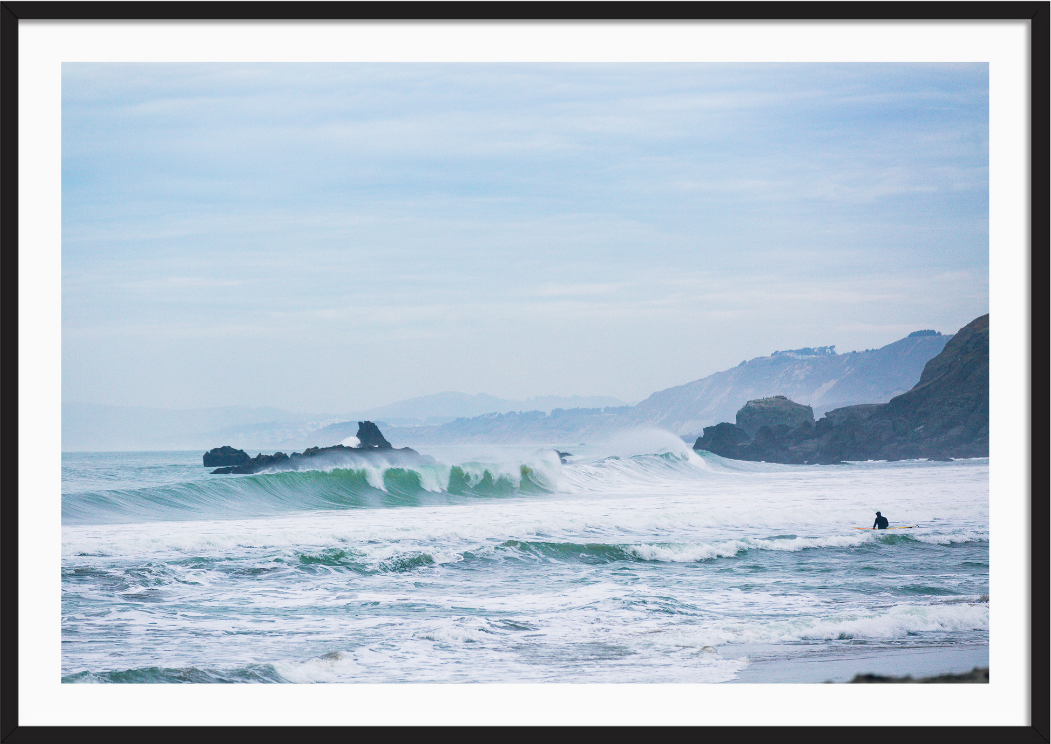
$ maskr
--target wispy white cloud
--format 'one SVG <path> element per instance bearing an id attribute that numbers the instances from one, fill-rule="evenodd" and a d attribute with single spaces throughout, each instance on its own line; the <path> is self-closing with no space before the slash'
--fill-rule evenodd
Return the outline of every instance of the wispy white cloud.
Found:
<path id="1" fill-rule="evenodd" d="M 386 374 L 375 384 L 411 385 L 404 348 L 426 348 L 443 388 L 456 389 L 455 370 L 470 369 L 475 389 L 517 397 L 558 392 L 644 397 L 672 377 L 796 343 L 877 343 L 892 328 L 952 323 L 988 302 L 988 67 L 981 65 L 146 65 L 65 64 L 63 68 L 63 260 L 64 386 L 78 400 L 103 400 L 107 368 L 124 380 L 116 389 L 148 406 L 150 385 L 137 381 L 135 347 L 173 374 L 192 357 L 195 397 L 207 378 L 221 391 L 223 375 L 280 377 L 245 390 L 296 390 L 296 369 L 323 365 L 364 342 Z M 282 343 L 288 358 L 259 367 L 255 344 Z M 500 376 L 512 374 L 485 355 L 497 348 L 516 359 L 514 390 Z M 531 388 L 529 380 L 574 384 L 574 389 Z M 533 353 L 521 358 L 513 339 L 529 339 Z M 593 355 L 607 359 L 598 378 Z M 826 340 L 841 328 L 847 340 Z"/>

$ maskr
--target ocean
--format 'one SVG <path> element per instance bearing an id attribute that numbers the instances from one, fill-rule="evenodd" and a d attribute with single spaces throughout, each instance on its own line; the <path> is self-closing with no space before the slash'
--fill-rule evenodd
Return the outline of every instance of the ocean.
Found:
<path id="1" fill-rule="evenodd" d="M 872 462 L 803 466 L 742 462 L 694 452 L 678 438 L 651 432 L 600 445 L 560 444 L 565 464 L 553 448 L 472 445 L 418 448 L 427 458 L 417 467 L 387 466 L 380 457 L 297 472 L 210 476 L 201 452 L 64 453 L 62 459 L 61 681 L 68 683 L 654 683 L 846 682 L 859 672 L 918 676 L 989 666 L 989 460 Z M 869 532 L 877 510 L 906 530 Z"/>

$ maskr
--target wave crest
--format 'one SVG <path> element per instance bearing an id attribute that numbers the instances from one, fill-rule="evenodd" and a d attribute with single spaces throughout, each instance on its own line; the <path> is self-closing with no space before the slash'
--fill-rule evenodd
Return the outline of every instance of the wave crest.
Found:
<path id="1" fill-rule="evenodd" d="M 450 466 L 435 462 L 411 466 L 380 463 L 361 466 L 273 472 L 239 476 L 223 475 L 208 479 L 145 488 L 83 492 L 63 494 L 62 515 L 64 524 L 126 523 L 143 521 L 258 516 L 292 511 L 437 505 L 467 498 L 490 498 L 551 493 L 558 490 L 562 471 L 557 456 L 527 462 L 505 463 L 469 463 Z"/>

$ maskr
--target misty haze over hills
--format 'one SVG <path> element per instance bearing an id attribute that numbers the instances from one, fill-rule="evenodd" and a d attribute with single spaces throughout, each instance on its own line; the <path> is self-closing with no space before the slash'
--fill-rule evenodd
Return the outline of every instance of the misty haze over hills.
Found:
<path id="1" fill-rule="evenodd" d="M 659 391 L 633 407 L 608 396 L 546 396 L 516 402 L 482 394 L 437 393 L 351 414 L 332 415 L 295 413 L 274 408 L 231 407 L 175 411 L 166 409 L 63 403 L 63 451 L 206 449 L 224 444 L 252 450 L 291 449 L 335 444 L 356 432 L 358 420 L 375 420 L 397 445 L 451 444 L 460 442 L 537 443 L 596 441 L 626 429 L 657 427 L 691 440 L 706 426 L 732 419 L 747 400 L 781 394 L 799 403 L 813 406 L 816 417 L 834 408 L 861 403 L 883 403 L 916 385 L 926 362 L 939 354 L 951 336 L 929 331 L 920 331 L 879 349 L 837 354 L 832 346 L 781 351 L 742 362 L 738 366 L 677 387 Z"/>
<path id="2" fill-rule="evenodd" d="M 633 407 L 594 409 L 555 410 L 546 416 L 538 412 L 496 415 L 456 421 L 436 427 L 391 428 L 388 435 L 410 446 L 464 442 L 530 443 L 565 443 L 597 441 L 627 429 L 661 428 L 692 442 L 704 427 L 735 418 L 736 411 L 749 400 L 783 394 L 796 402 L 814 406 L 816 417 L 834 408 L 861 403 L 882 403 L 912 388 L 919 380 L 926 362 L 938 355 L 952 336 L 929 331 L 917 331 L 906 338 L 875 350 L 836 354 L 833 346 L 782 351 L 745 361 L 733 368 L 690 383 L 658 392 Z M 334 425 L 328 428 L 334 435 L 343 431 L 345 425 Z"/>
<path id="3" fill-rule="evenodd" d="M 539 410 L 545 413 L 560 407 L 625 406 L 624 401 L 606 396 L 547 396 L 515 401 L 482 394 L 476 395 L 454 392 L 445 392 L 402 401 L 364 411 L 342 414 L 298 413 L 271 407 L 250 407 L 238 406 L 180 410 L 145 407 L 114 406 L 72 402 L 62 404 L 62 451 L 119 451 L 209 449 L 218 441 L 252 449 L 265 449 L 313 446 L 316 436 L 324 436 L 324 427 L 341 422 L 353 421 L 353 430 L 339 438 L 355 433 L 358 420 L 375 420 L 389 426 L 409 427 L 442 424 L 463 417 L 474 417 L 489 413 Z"/>
<path id="4" fill-rule="evenodd" d="M 515 411 L 542 411 L 547 413 L 556 408 L 588 408 L 627 405 L 624 401 L 608 396 L 551 396 L 535 397 L 520 401 L 507 400 L 484 394 L 471 395 L 457 392 L 444 392 L 401 401 L 348 416 L 371 420 L 380 420 L 391 426 L 403 427 L 411 426 L 439 425 L 461 418 L 469 418 L 492 413 L 503 413 Z"/>
<path id="5" fill-rule="evenodd" d="M 747 401 L 782 394 L 795 402 L 813 407 L 815 417 L 820 418 L 827 410 L 863 403 L 882 403 L 912 388 L 920 378 L 925 364 L 940 353 L 952 336 L 919 330 L 905 338 L 878 349 L 838 354 L 830 347 L 784 351 L 742 362 L 739 366 L 684 385 L 657 392 L 635 406 L 629 418 L 639 424 L 651 424 L 681 435 L 695 434 L 711 424 L 734 420 L 736 413 Z"/>

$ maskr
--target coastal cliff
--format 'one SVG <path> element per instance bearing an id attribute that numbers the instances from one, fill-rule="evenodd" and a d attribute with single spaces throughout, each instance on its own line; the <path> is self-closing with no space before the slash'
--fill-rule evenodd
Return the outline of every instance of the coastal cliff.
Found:
<path id="1" fill-rule="evenodd" d="M 706 428 L 693 447 L 733 459 L 800 464 L 841 462 L 847 460 L 947 459 L 989 456 L 989 314 L 970 322 L 948 341 L 941 353 L 926 363 L 918 383 L 912 389 L 884 403 L 854 405 L 832 410 L 812 425 L 807 420 L 794 427 L 785 422 L 758 426 L 753 435 L 741 425 L 741 414 L 761 409 L 760 401 L 751 401 L 738 413 L 738 425 L 723 423 Z M 743 420 L 756 421 L 749 413 Z"/>
<path id="2" fill-rule="evenodd" d="M 912 388 L 919 380 L 925 364 L 941 352 L 951 337 L 932 331 L 919 331 L 879 349 L 839 353 L 831 346 L 778 351 L 768 356 L 748 360 L 735 367 L 686 384 L 656 392 L 632 408 L 624 418 L 633 426 L 653 425 L 680 435 L 695 434 L 720 421 L 733 421 L 734 413 L 749 401 L 782 395 L 800 404 L 811 406 L 816 418 L 833 409 L 863 403 L 884 403 Z"/>

